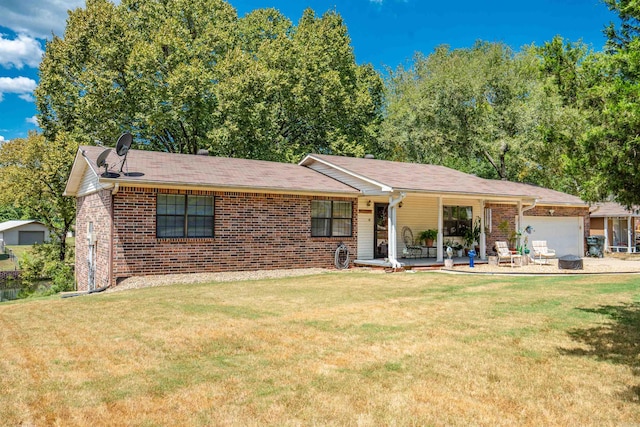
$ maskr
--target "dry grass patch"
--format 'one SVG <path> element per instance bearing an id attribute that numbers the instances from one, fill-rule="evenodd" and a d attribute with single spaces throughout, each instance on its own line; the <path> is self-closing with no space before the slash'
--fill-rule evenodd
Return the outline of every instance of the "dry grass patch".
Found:
<path id="1" fill-rule="evenodd" d="M 480 425 L 619 425 L 640 420 L 638 369 L 639 365 L 640 297 L 637 277 L 494 277 L 452 276 L 435 273 L 397 274 L 337 273 L 293 278 L 153 288 L 61 300 L 49 299 L 0 305 L 0 340 L 2 347 L 0 387 L 3 391 L 0 419 L 8 425 Z"/>

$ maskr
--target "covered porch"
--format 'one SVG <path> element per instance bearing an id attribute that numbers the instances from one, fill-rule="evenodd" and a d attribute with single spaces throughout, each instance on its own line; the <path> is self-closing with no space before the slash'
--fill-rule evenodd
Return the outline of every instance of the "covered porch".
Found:
<path id="1" fill-rule="evenodd" d="M 487 204 L 499 202 L 512 204 L 517 217 L 512 220 L 517 224 L 522 223 L 522 214 L 535 205 L 535 199 L 523 201 L 523 197 L 487 197 L 468 195 L 449 195 L 406 191 L 381 194 L 365 194 L 358 199 L 358 251 L 354 265 L 395 268 L 408 267 L 436 267 L 444 265 L 447 246 L 476 250 L 475 263 L 487 263 L 487 240 L 486 231 L 490 229 L 491 209 L 486 208 Z M 461 253 L 454 252 L 454 265 L 469 264 L 469 257 L 461 249 Z M 437 237 L 431 242 L 426 244 L 420 237 L 421 233 L 426 230 L 433 230 Z M 474 238 L 470 239 L 467 232 L 475 228 Z"/>

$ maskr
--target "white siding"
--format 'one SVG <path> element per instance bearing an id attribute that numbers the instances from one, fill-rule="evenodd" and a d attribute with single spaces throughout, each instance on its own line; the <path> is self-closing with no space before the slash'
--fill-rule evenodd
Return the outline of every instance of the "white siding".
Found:
<path id="1" fill-rule="evenodd" d="M 86 167 L 78 190 L 78 195 L 85 195 L 89 194 L 94 193 L 102 189 L 102 187 L 99 182 L 98 176 L 90 167 Z"/>

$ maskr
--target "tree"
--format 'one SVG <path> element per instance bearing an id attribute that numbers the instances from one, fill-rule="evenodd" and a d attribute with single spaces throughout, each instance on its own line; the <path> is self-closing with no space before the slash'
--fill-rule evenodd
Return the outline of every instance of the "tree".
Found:
<path id="1" fill-rule="evenodd" d="M 48 44 L 40 69 L 41 81 L 35 93 L 46 138 L 52 139 L 61 130 L 107 142 L 114 141 L 121 132 L 131 131 L 142 148 L 172 152 L 193 153 L 204 147 L 216 155 L 287 161 L 295 161 L 310 151 L 361 156 L 374 141 L 381 115 L 382 81 L 370 66 L 356 66 L 345 24 L 336 12 L 328 12 L 319 18 L 310 10 L 305 11 L 297 27 L 274 9 L 256 10 L 240 20 L 233 8 L 222 0 L 124 0 L 117 6 L 106 0 L 88 0 L 85 8 L 70 12 L 64 37 L 55 37 Z"/>
<path id="2" fill-rule="evenodd" d="M 640 6 L 637 1 L 625 0 L 605 0 L 610 9 L 618 13 L 622 22 L 619 29 L 612 24 L 606 31 L 609 51 L 594 56 L 585 66 L 584 76 L 589 82 L 588 86 L 580 100 L 583 111 L 587 114 L 590 126 L 584 133 L 572 162 L 575 169 L 582 169 L 590 172 L 580 193 L 585 200 L 595 201 L 611 197 L 623 204 L 629 206 L 640 204 L 640 183 L 637 178 L 640 172 Z"/>
<path id="3" fill-rule="evenodd" d="M 43 135 L 32 132 L 24 139 L 14 139 L 0 145 L 0 204 L 4 205 L 11 204 L 22 211 L 31 218 L 42 221 L 52 232 L 58 245 L 59 260 L 64 262 L 66 251 L 66 235 L 71 230 L 75 217 L 75 199 L 63 196 L 63 194 L 77 148 L 75 141 L 61 131 L 55 140 L 47 141 Z"/>
<path id="4" fill-rule="evenodd" d="M 383 155 L 395 159 L 442 164 L 486 177 L 547 184 L 557 165 L 540 162 L 541 155 L 547 150 L 542 129 L 552 126 L 560 105 L 560 97 L 546 91 L 540 74 L 539 61 L 532 47 L 517 54 L 504 44 L 479 42 L 471 48 L 451 50 L 446 46 L 439 47 L 428 57 L 417 55 L 410 69 L 399 68 L 387 79 L 388 95 L 387 114 L 382 128 L 381 147 Z"/>

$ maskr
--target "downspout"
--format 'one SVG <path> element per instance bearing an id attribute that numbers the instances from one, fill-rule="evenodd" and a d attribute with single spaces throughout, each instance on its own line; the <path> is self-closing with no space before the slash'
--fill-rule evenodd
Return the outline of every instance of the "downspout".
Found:
<path id="1" fill-rule="evenodd" d="M 520 210 L 519 217 L 519 223 L 518 227 L 520 228 L 522 227 L 523 217 L 524 212 L 531 210 L 536 207 L 537 201 L 537 199 L 534 199 L 534 201 L 532 205 L 525 208 L 521 208 Z M 520 247 L 522 242 L 518 242 Z M 520 236 L 520 240 L 522 237 L 523 236 Z"/>
<path id="2" fill-rule="evenodd" d="M 119 190 L 119 183 L 115 183 L 111 195 L 110 229 L 109 238 L 109 249 L 108 276 L 108 280 L 107 284 L 105 288 L 112 285 L 113 272 L 113 258 L 114 246 L 113 248 L 114 240 L 114 216 L 115 196 Z"/>
<path id="3" fill-rule="evenodd" d="M 396 206 L 406 197 L 406 193 L 402 192 L 395 200 L 391 194 L 389 198 L 388 215 L 388 241 L 389 239 L 388 253 L 389 261 L 392 268 L 401 268 L 402 266 L 397 259 L 397 242 L 396 223 L 397 225 L 396 216 Z"/>

